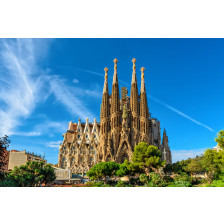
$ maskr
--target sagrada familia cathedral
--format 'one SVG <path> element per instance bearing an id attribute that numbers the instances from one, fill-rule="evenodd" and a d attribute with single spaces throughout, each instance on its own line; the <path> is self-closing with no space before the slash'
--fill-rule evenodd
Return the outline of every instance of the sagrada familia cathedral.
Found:
<path id="1" fill-rule="evenodd" d="M 141 83 L 140 94 L 138 93 L 138 89 L 136 73 L 136 59 L 132 59 L 133 65 L 133 69 L 131 85 L 131 93 L 129 98 L 126 86 L 121 88 L 121 98 L 120 98 L 117 68 L 118 59 L 114 59 L 114 72 L 112 86 L 112 92 L 110 96 L 108 86 L 108 68 L 104 69 L 105 73 L 105 77 L 100 116 L 100 124 L 94 119 L 94 123 L 89 123 L 88 117 L 85 123 L 81 123 L 80 118 L 77 124 L 70 121 L 68 131 L 63 135 L 64 139 L 59 149 L 58 166 L 64 169 L 71 169 L 73 174 L 84 174 L 95 164 L 101 161 L 114 161 L 122 164 L 126 158 L 130 162 L 135 145 L 143 141 L 150 145 L 155 145 L 162 152 L 162 159 L 166 161 L 167 164 L 172 163 L 172 157 L 168 142 L 168 137 L 165 129 L 163 133 L 163 138 L 161 142 L 160 123 L 157 119 L 151 117 L 148 107 L 145 84 L 144 67 L 141 68 Z"/>

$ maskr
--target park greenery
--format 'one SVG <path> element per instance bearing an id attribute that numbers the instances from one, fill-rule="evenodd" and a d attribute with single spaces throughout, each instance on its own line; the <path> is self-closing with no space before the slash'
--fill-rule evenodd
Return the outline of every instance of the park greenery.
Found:
<path id="1" fill-rule="evenodd" d="M 195 158 L 179 161 L 175 163 L 166 165 L 166 161 L 162 161 L 162 155 L 159 149 L 152 145 L 147 145 L 144 141 L 135 146 L 132 156 L 131 161 L 126 160 L 121 164 L 112 161 L 106 162 L 100 162 L 92 167 L 87 174 L 89 181 L 83 186 L 90 187 L 224 187 L 224 132 L 222 129 L 218 134 L 215 140 L 220 148 L 220 150 L 210 149 L 206 149 L 204 153 Z M 0 175 L 0 187 L 7 187 L 16 186 L 29 187 L 46 186 L 50 183 L 54 182 L 55 178 L 54 168 L 50 165 L 42 162 L 27 162 L 26 164 Z M 7 137 L 0 139 L 2 147 L 7 148 L 10 142 Z"/>
<path id="2" fill-rule="evenodd" d="M 53 182 L 56 178 L 55 174 L 54 169 L 50 164 L 46 164 L 43 162 L 29 161 L 24 165 L 17 167 L 16 165 L 13 170 L 6 172 L 0 172 L 0 187 L 35 187 L 44 185 L 45 186 L 48 184 Z M 0 156 L 1 158 L 1 153 L 8 148 L 11 141 L 9 140 L 8 136 L 3 136 L 5 137 L 0 138 Z M 0 164 L 3 165 L 5 164 Z"/>
<path id="3" fill-rule="evenodd" d="M 6 173 L 0 182 L 0 187 L 36 187 L 44 185 L 45 186 L 50 183 L 54 181 L 56 177 L 54 172 L 54 168 L 49 165 L 42 162 L 29 161 L 26 164 L 19 167 L 16 166 L 13 170 Z"/>
<path id="4" fill-rule="evenodd" d="M 215 139 L 221 149 L 222 150 L 207 149 L 203 154 L 196 157 L 197 158 L 183 160 L 172 164 L 165 165 L 166 162 L 161 160 L 162 155 L 161 154 L 157 147 L 142 142 L 135 146 L 131 161 L 125 160 L 124 163 L 120 164 L 113 162 L 101 162 L 92 167 L 87 174 L 90 180 L 84 185 L 94 187 L 107 187 L 111 186 L 120 187 L 133 187 L 137 186 L 148 187 L 224 187 L 224 131 L 220 131 Z"/>

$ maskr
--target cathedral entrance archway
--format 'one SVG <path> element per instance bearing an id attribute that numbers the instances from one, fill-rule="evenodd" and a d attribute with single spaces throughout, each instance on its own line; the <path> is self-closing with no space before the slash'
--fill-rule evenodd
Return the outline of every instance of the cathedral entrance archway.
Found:
<path id="1" fill-rule="evenodd" d="M 130 150 L 126 141 L 125 140 L 119 150 L 116 160 L 118 161 L 116 162 L 123 163 L 125 160 L 126 159 L 130 161 L 131 157 Z"/>
<path id="2" fill-rule="evenodd" d="M 112 161 L 112 158 L 110 154 L 109 154 L 106 159 L 106 162 Z"/>

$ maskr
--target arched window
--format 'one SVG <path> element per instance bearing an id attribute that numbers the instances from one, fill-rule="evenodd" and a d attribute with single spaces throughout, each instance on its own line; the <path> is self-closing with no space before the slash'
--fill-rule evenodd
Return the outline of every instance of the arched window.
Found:
<path id="1" fill-rule="evenodd" d="M 61 166 L 62 169 L 66 169 L 67 167 L 67 160 L 64 156 L 62 159 Z"/>
<path id="2" fill-rule="evenodd" d="M 75 164 L 76 162 L 75 157 L 72 157 L 71 160 L 71 166 Z"/>

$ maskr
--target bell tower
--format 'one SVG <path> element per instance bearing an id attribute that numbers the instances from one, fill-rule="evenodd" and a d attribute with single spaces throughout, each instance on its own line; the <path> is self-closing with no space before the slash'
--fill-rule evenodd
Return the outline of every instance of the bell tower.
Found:
<path id="1" fill-rule="evenodd" d="M 98 157 L 99 161 L 102 161 L 104 157 L 105 156 L 108 136 L 109 126 L 109 111 L 110 113 L 109 99 L 108 80 L 108 69 L 107 67 L 104 69 L 105 73 L 105 78 L 103 92 L 102 102 L 101 106 L 100 125 L 100 145 Z"/>
<path id="2" fill-rule="evenodd" d="M 149 112 L 147 102 L 146 92 L 145 85 L 145 80 L 144 73 L 145 69 L 143 66 L 141 69 L 141 83 L 140 100 L 140 125 L 141 141 L 144 141 L 148 143 L 149 144 L 151 144 L 150 138 L 149 121 Z"/>
<path id="3" fill-rule="evenodd" d="M 139 116 L 139 109 L 138 90 L 136 74 L 136 65 L 135 67 L 136 59 L 134 58 L 132 59 L 133 65 L 133 69 L 131 85 L 131 93 L 130 100 L 131 118 L 131 140 L 133 148 L 136 144 L 138 144 L 139 136 L 140 123 Z"/>

